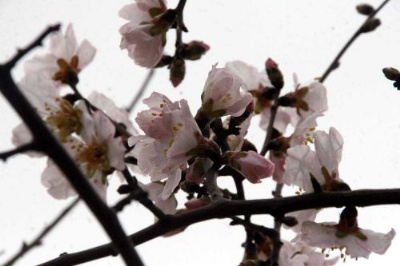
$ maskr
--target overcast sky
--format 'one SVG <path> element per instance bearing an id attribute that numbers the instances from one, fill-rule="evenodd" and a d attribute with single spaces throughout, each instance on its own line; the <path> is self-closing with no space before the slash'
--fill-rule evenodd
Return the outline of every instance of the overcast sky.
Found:
<path id="1" fill-rule="evenodd" d="M 185 10 L 185 22 L 190 32 L 184 35 L 184 41 L 203 40 L 212 48 L 202 60 L 188 63 L 186 78 L 179 88 L 173 88 L 168 81 L 168 72 L 164 69 L 158 70 L 146 94 L 156 91 L 166 94 L 173 100 L 188 98 L 193 114 L 200 105 L 200 95 L 207 75 L 213 64 L 218 63 L 220 67 L 230 60 L 242 60 L 261 69 L 268 56 L 277 61 L 285 76 L 286 91 L 293 88 L 292 74 L 296 73 L 300 81 L 306 82 L 321 75 L 339 50 L 365 18 L 357 14 L 354 7 L 359 1 L 349 0 L 286 0 L 282 1 L 264 0 L 197 1 L 188 0 Z M 341 133 L 345 141 L 340 175 L 354 189 L 400 187 L 400 118 L 400 94 L 383 75 L 381 69 L 388 66 L 400 68 L 400 22 L 400 0 L 393 0 L 377 15 L 383 22 L 377 31 L 360 37 L 342 59 L 340 67 L 325 82 L 328 92 L 329 111 L 318 121 L 320 129 L 325 130 L 334 125 Z M 93 90 L 101 91 L 113 99 L 122 107 L 129 104 L 147 71 L 135 65 L 125 52 L 119 49 L 120 36 L 117 29 L 125 22 L 117 14 L 120 8 L 131 1 L 67 0 L 52 1 L 48 0 L 0 0 L 0 61 L 4 62 L 14 54 L 15 48 L 25 46 L 49 24 L 60 22 L 65 26 L 72 21 L 79 42 L 86 38 L 98 49 L 95 59 L 82 73 L 79 84 L 82 94 L 87 95 Z M 31 159 L 23 154 L 0 164 L 0 253 L 1 263 L 19 248 L 23 240 L 29 241 L 71 200 L 57 201 L 50 197 L 40 183 L 40 174 L 45 166 L 45 159 Z M 229 226 L 229 219 L 212 221 L 192 226 L 183 234 L 168 238 L 159 238 L 137 248 L 146 265 L 217 265 L 237 265 L 244 251 L 240 246 L 245 237 L 243 228 Z M 82 203 L 61 225 L 46 238 L 42 247 L 29 253 L 16 265 L 31 265 L 49 260 L 64 252 L 75 252 L 108 242 L 102 229 Z M 400 209 L 397 205 L 359 209 L 359 227 L 387 233 L 392 227 L 399 231 Z M 132 233 L 152 223 L 153 216 L 136 203 L 119 215 L 127 232 Z M 21 121 L 1 96 L 0 152 L 11 148 L 11 130 Z M 358 265 L 393 265 L 392 261 L 398 261 L 400 241 L 397 236 L 385 256 L 371 255 L 370 260 L 359 260 Z M 274 184 L 270 180 L 266 180 L 257 186 L 246 184 L 249 198 L 270 197 Z M 318 221 L 336 221 L 341 210 L 331 209 L 323 212 Z M 117 199 L 115 189 L 119 184 L 115 177 L 108 193 L 110 204 Z M 115 258 L 107 258 L 86 265 L 118 265 Z M 270 217 L 258 216 L 253 220 L 267 226 L 272 225 Z M 256 130 L 250 136 L 260 147 L 264 137 Z M 175 34 L 171 31 L 166 49 L 172 53 Z M 16 81 L 22 77 L 21 63 L 14 72 Z M 354 261 L 348 259 L 345 265 L 356 265 Z M 381 1 L 367 1 L 377 7 Z M 178 1 L 168 2 L 173 8 Z M 136 111 L 144 107 L 138 105 Z"/>

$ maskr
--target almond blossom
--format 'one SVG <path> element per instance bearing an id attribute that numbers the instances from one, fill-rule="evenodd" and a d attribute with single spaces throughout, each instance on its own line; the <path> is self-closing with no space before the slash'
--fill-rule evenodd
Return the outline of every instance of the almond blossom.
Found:
<path id="1" fill-rule="evenodd" d="M 50 53 L 41 56 L 37 56 L 25 63 L 25 72 L 28 74 L 35 74 L 42 73 L 59 84 L 76 84 L 78 81 L 77 74 L 93 60 L 96 50 L 86 39 L 78 46 L 76 38 L 71 24 L 69 24 L 64 35 L 59 32 L 53 34 L 50 38 Z"/>
<path id="2" fill-rule="evenodd" d="M 253 151 L 246 152 L 226 152 L 225 154 L 228 159 L 228 164 L 233 168 L 240 172 L 247 179 L 252 183 L 259 183 L 261 179 L 268 177 L 272 175 L 274 171 L 274 165 L 271 161 L 257 153 Z"/>
<path id="3" fill-rule="evenodd" d="M 24 77 L 18 84 L 21 90 L 34 107 L 39 115 L 41 116 L 46 123 L 56 134 L 61 141 L 65 142 L 68 136 L 73 133 L 79 134 L 80 133 L 85 122 L 90 120 L 88 112 L 82 112 L 86 107 L 81 100 L 75 105 L 59 96 L 59 90 L 52 81 L 43 77 L 43 75 L 35 75 L 31 74 Z M 13 144 L 17 146 L 28 143 L 31 139 L 30 134 L 25 126 L 18 126 L 13 131 Z"/>
<path id="4" fill-rule="evenodd" d="M 345 249 L 346 254 L 353 258 L 363 257 L 368 258 L 370 253 L 373 252 L 379 254 L 384 254 L 390 245 L 395 235 L 395 231 L 392 229 L 386 234 L 374 232 L 370 230 L 358 228 L 356 232 L 338 236 L 338 231 L 337 224 L 333 222 L 319 224 L 311 221 L 307 221 L 302 224 L 301 232 L 299 238 L 309 245 L 322 248 L 340 249 L 341 250 Z"/>
<path id="5" fill-rule="evenodd" d="M 129 55 L 138 65 L 150 68 L 155 66 L 161 60 L 163 53 L 163 48 L 165 44 L 165 34 L 171 25 L 168 19 L 159 19 L 165 11 L 166 13 L 166 1 L 162 0 L 136 0 L 135 3 L 129 4 L 125 6 L 120 10 L 119 15 L 123 18 L 129 21 L 119 29 L 122 36 L 120 47 L 123 49 L 127 49 Z"/>
<path id="6" fill-rule="evenodd" d="M 144 174 L 150 175 L 153 182 L 167 179 L 165 187 L 162 193 L 162 199 L 168 198 L 179 183 L 181 179 L 181 167 L 186 168 L 187 160 L 193 157 L 199 144 L 202 140 L 201 132 L 191 113 L 186 100 L 182 100 L 178 102 L 172 102 L 165 96 L 159 93 L 153 92 L 150 97 L 143 101 L 150 109 L 138 113 L 136 120 L 140 128 L 144 131 L 146 135 L 133 137 L 129 138 L 129 145 L 135 145 L 133 152 L 138 161 L 138 166 Z"/>
<path id="7" fill-rule="evenodd" d="M 85 123 L 80 135 L 81 139 L 74 137 L 69 137 L 65 145 L 68 151 L 78 164 L 86 176 L 91 182 L 102 197 L 105 198 L 105 193 L 108 183 L 107 176 L 111 174 L 115 170 L 123 170 L 125 166 L 124 160 L 125 148 L 120 137 L 114 138 L 115 132 L 115 128 L 108 118 L 104 116 L 101 112 L 97 111 L 92 113 L 92 121 Z M 49 193 L 54 197 L 58 199 L 62 199 L 76 194 L 66 179 L 54 164 L 50 161 L 47 166 L 42 175 L 42 182 L 47 188 Z"/>
<path id="8" fill-rule="evenodd" d="M 316 266 L 326 266 L 335 265 L 339 259 L 338 257 L 331 259 L 327 259 L 325 255 L 313 248 L 304 243 L 298 242 L 300 243 L 292 243 L 282 240 L 283 244 L 280 250 L 280 254 L 279 259 L 280 265 L 289 266 L 305 266 L 309 265 Z"/>
<path id="9" fill-rule="evenodd" d="M 339 177 L 339 173 L 338 166 L 341 160 L 342 149 L 343 145 L 343 140 L 339 132 L 334 128 L 330 128 L 329 134 L 322 131 L 315 131 L 314 138 L 315 151 L 311 150 L 309 146 L 305 145 L 298 145 L 288 149 L 287 152 L 288 157 L 287 157 L 285 165 L 285 172 L 283 178 L 283 182 L 288 185 L 294 184 L 302 188 L 308 192 L 312 192 L 313 190 L 310 180 L 311 176 L 315 178 L 323 187 L 324 190 L 335 190 L 337 185 L 342 183 Z"/>
<path id="10" fill-rule="evenodd" d="M 240 116 L 245 110 L 247 106 L 252 100 L 251 94 L 242 90 L 241 87 L 243 83 L 241 78 L 233 74 L 225 68 L 218 68 L 214 65 L 208 75 L 208 77 L 204 86 L 202 97 L 202 110 L 210 119 L 212 118 L 221 117 L 225 115 Z"/>

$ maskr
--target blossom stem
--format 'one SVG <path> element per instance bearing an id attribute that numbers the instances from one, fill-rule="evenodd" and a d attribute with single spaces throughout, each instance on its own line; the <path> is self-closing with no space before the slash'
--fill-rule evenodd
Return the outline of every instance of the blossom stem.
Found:
<path id="1" fill-rule="evenodd" d="M 206 174 L 205 182 L 204 185 L 208 193 L 213 201 L 219 201 L 223 199 L 223 194 L 217 184 L 216 180 L 218 176 L 218 172 L 213 166 Z"/>
<path id="2" fill-rule="evenodd" d="M 77 198 L 66 207 L 49 225 L 45 227 L 42 231 L 32 242 L 28 244 L 24 242 L 19 252 L 18 252 L 10 259 L 7 262 L 2 265 L 4 266 L 10 266 L 12 265 L 29 251 L 33 248 L 42 244 L 42 239 L 53 229 L 54 229 L 57 224 L 76 206 L 80 199 L 81 198 Z"/>
<path id="3" fill-rule="evenodd" d="M 130 104 L 126 109 L 127 113 L 131 113 L 134 108 L 137 104 L 146 90 L 150 82 L 154 75 L 155 71 L 155 69 L 153 68 L 149 70 L 140 88 L 136 94 L 134 98 Z"/>
<path id="4" fill-rule="evenodd" d="M 332 62 L 321 77 L 319 81 L 323 83 L 332 71 L 338 67 L 339 63 L 339 61 L 344 54 L 354 41 L 363 33 L 362 30 L 365 24 L 377 14 L 390 0 L 384 0 L 381 5 L 369 15 L 365 21 L 347 42 L 339 52 Z"/>

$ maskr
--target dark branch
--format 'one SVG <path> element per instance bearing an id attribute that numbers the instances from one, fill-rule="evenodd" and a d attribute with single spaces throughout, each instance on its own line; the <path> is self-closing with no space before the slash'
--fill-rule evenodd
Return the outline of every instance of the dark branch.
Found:
<path id="1" fill-rule="evenodd" d="M 10 61 L 4 65 L 0 65 L 0 90 L 29 128 L 34 137 L 34 141 L 40 149 L 50 157 L 57 165 L 62 172 L 102 225 L 127 265 L 144 265 L 135 250 L 132 243 L 127 237 L 115 213 L 111 210 L 99 196 L 87 179 L 80 170 L 73 159 L 71 158 L 62 145 L 50 131 L 32 106 L 15 84 L 11 76 L 11 69 L 21 57 L 40 44 L 46 35 L 59 28 L 57 27 L 51 27 L 42 34 L 27 48 L 21 51 Z"/>
<path id="2" fill-rule="evenodd" d="M 305 194 L 297 196 L 273 199 L 238 201 L 219 201 L 200 209 L 195 210 L 180 214 L 164 221 L 160 221 L 130 236 L 131 240 L 138 245 L 142 244 L 173 230 L 200 222 L 218 218 L 225 218 L 243 215 L 267 214 L 279 217 L 287 213 L 307 209 L 335 207 L 343 207 L 351 203 L 352 206 L 361 207 L 389 204 L 400 204 L 400 189 L 382 189 L 378 190 L 360 190 L 348 192 L 326 192 L 315 194 Z M 67 266 L 86 262 L 112 255 L 113 249 L 111 244 L 107 244 L 87 250 L 66 255 L 40 265 L 41 266 Z"/>

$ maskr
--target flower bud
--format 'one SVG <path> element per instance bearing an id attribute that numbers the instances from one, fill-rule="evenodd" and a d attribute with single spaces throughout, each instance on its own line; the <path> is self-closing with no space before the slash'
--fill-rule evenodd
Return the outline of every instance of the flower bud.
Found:
<path id="1" fill-rule="evenodd" d="M 199 41 L 192 41 L 189 43 L 184 45 L 181 52 L 181 57 L 182 55 L 183 59 L 192 60 L 197 60 L 201 58 L 201 56 L 205 54 L 210 48 L 208 45 L 203 42 Z"/>
<path id="2" fill-rule="evenodd" d="M 284 224 L 289 227 L 292 227 L 297 225 L 298 223 L 297 219 L 295 217 L 291 216 L 286 216 L 279 219 L 279 223 L 280 222 Z"/>
<path id="3" fill-rule="evenodd" d="M 282 74 L 278 67 L 277 63 L 273 60 L 270 57 L 265 63 L 267 74 L 272 84 L 276 89 L 280 90 L 284 85 L 283 75 Z"/>
<path id="4" fill-rule="evenodd" d="M 371 19 L 370 19 L 364 23 L 360 30 L 361 33 L 367 33 L 375 30 L 381 23 L 379 19 L 375 18 Z"/>
<path id="5" fill-rule="evenodd" d="M 367 4 L 360 4 L 356 6 L 356 9 L 360 14 L 365 15 L 367 16 L 372 14 L 375 10 L 374 9 L 371 5 Z"/>
<path id="6" fill-rule="evenodd" d="M 390 80 L 395 81 L 399 79 L 400 79 L 400 73 L 397 69 L 390 67 L 386 68 L 385 68 L 382 70 L 386 78 Z"/>
<path id="7" fill-rule="evenodd" d="M 185 64 L 184 60 L 180 59 L 174 59 L 171 64 L 170 67 L 170 80 L 174 87 L 176 87 L 181 83 L 184 78 L 185 74 Z"/>

